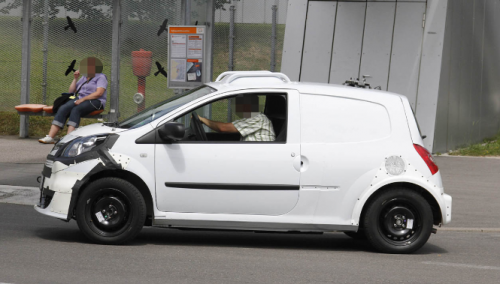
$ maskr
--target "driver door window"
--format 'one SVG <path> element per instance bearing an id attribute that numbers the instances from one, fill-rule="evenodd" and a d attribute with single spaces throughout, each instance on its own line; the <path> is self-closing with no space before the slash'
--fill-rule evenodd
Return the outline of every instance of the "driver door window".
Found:
<path id="1" fill-rule="evenodd" d="M 198 122 L 193 119 L 192 114 L 195 113 L 200 116 L 209 120 L 222 123 L 231 123 L 245 119 L 250 119 L 247 113 L 242 112 L 241 101 L 249 102 L 253 101 L 255 108 L 258 101 L 258 109 L 253 109 L 252 115 L 255 116 L 259 113 L 265 116 L 270 122 L 270 127 L 274 133 L 274 141 L 278 141 L 277 137 L 281 134 L 279 142 L 286 142 L 286 111 L 287 107 L 286 94 L 246 94 L 235 97 L 224 98 L 207 104 L 177 118 L 173 121 L 185 124 L 187 130 L 184 139 L 178 143 L 194 141 L 204 141 L 203 133 L 195 133 L 202 129 L 207 141 L 234 142 L 241 141 L 245 138 L 238 132 L 218 132 L 208 127 L 200 121 L 200 126 L 196 126 Z M 241 103 L 237 107 L 237 101 Z"/>

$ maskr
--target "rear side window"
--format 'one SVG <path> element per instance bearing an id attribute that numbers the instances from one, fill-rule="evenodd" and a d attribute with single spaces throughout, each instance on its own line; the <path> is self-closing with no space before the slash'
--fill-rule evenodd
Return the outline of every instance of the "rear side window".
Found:
<path id="1" fill-rule="evenodd" d="M 391 132 L 391 127 L 389 115 L 385 107 L 379 104 L 360 100 L 330 96 L 312 95 L 303 94 L 300 99 L 301 109 L 301 141 L 304 143 L 348 143 L 369 141 L 381 139 L 388 137 Z"/>

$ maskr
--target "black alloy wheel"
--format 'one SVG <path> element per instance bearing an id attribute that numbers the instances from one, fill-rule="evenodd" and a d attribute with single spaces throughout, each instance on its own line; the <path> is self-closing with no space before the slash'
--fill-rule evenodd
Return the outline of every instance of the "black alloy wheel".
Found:
<path id="1" fill-rule="evenodd" d="M 432 211 L 427 201 L 418 192 L 405 188 L 392 188 L 379 194 L 368 204 L 364 215 L 363 224 L 366 233 L 367 239 L 376 250 L 386 253 L 411 253 L 421 248 L 427 241 L 432 231 L 433 223 L 433 218 Z"/>
<path id="2" fill-rule="evenodd" d="M 87 187 L 78 199 L 76 211 L 77 222 L 80 229 L 91 241 L 103 244 L 121 244 L 131 240 L 141 231 L 146 217 L 146 207 L 144 199 L 138 189 L 128 182 L 124 180 L 116 178 L 104 178 L 93 182 Z"/>

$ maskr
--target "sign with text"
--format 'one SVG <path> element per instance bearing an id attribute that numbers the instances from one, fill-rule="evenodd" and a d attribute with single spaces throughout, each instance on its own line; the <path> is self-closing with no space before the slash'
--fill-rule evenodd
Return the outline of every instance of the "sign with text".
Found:
<path id="1" fill-rule="evenodd" d="M 203 67 L 206 47 L 206 26 L 169 26 L 169 48 L 168 52 L 169 56 L 168 61 L 168 88 L 190 89 L 202 85 L 205 76 Z"/>

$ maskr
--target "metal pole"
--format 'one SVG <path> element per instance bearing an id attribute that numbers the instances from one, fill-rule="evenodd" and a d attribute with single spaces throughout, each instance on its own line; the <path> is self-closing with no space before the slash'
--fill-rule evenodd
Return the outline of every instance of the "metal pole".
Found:
<path id="1" fill-rule="evenodd" d="M 43 41 L 43 79 L 42 83 L 43 97 L 43 104 L 46 104 L 47 96 L 47 84 L 48 52 L 48 47 L 49 25 L 49 16 L 48 18 L 49 10 L 49 0 L 45 0 L 44 3 L 44 10 L 43 31 L 44 36 Z"/>
<path id="2" fill-rule="evenodd" d="M 207 10 L 206 17 L 207 21 L 206 24 L 205 48 L 206 46 L 205 53 L 205 61 L 203 64 L 203 68 L 205 72 L 205 76 L 202 76 L 204 82 L 211 82 L 213 79 L 213 43 L 215 24 L 214 26 L 215 16 L 215 0 L 207 0 Z M 212 112 L 211 105 L 209 105 L 208 108 L 205 108 L 204 114 L 206 118 L 212 119 Z M 207 131 L 210 129 L 206 128 L 204 129 Z"/>
<path id="3" fill-rule="evenodd" d="M 271 45 L 271 58 L 270 71 L 273 72 L 275 71 L 276 61 L 276 43 L 277 35 L 276 37 L 277 19 L 277 9 L 278 9 L 277 5 L 272 5 L 272 26 Z"/>
<path id="4" fill-rule="evenodd" d="M 186 0 L 185 3 L 185 14 L 184 21 L 185 25 L 191 25 L 191 0 Z"/>
<path id="5" fill-rule="evenodd" d="M 22 58 L 21 81 L 21 104 L 27 104 L 30 100 L 29 96 L 30 90 L 30 54 L 31 48 L 30 44 L 31 36 L 31 11 L 32 5 L 31 0 L 23 0 L 23 13 L 22 24 L 23 28 L 22 41 Z M 26 115 L 20 115 L 20 131 L 19 135 L 22 139 L 28 137 L 29 127 L 29 117 Z"/>
<path id="6" fill-rule="evenodd" d="M 231 122 L 232 120 L 232 99 L 230 98 L 228 99 L 227 116 L 227 122 Z"/>
<path id="7" fill-rule="evenodd" d="M 120 71 L 119 73 L 120 65 L 120 40 L 121 26 L 122 22 L 121 15 L 122 9 L 120 0 L 113 0 L 113 5 L 112 34 L 112 43 L 111 66 L 111 84 L 110 105 L 110 109 L 108 119 L 109 122 L 116 122 L 120 116 L 119 109 L 119 87 Z"/>
<path id="8" fill-rule="evenodd" d="M 235 6 L 233 5 L 231 6 L 230 7 L 230 17 L 229 36 L 229 56 L 228 71 L 232 71 L 234 67 L 233 63 L 234 52 L 233 47 L 234 49 L 234 31 L 235 11 Z"/>
<path id="9" fill-rule="evenodd" d="M 213 43 L 215 24 L 215 0 L 207 0 L 207 13 L 206 17 L 207 21 L 206 26 L 207 26 L 206 37 L 206 55 L 205 60 L 208 65 L 208 72 L 205 72 L 208 76 L 205 77 L 205 82 L 212 82 L 213 78 Z"/>

